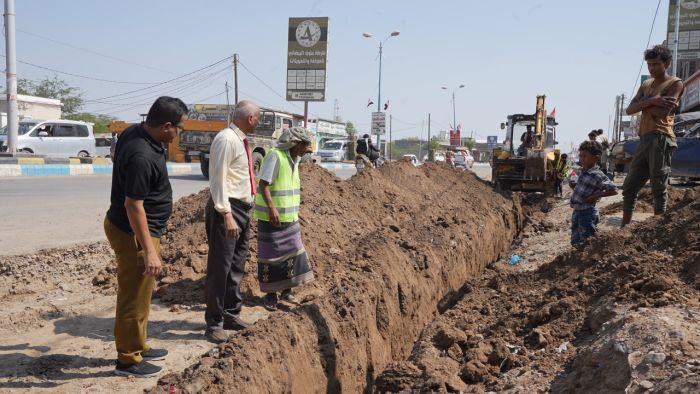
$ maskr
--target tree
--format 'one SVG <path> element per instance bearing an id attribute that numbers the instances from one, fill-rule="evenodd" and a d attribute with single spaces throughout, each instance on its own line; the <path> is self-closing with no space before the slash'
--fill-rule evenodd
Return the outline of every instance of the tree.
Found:
<path id="1" fill-rule="evenodd" d="M 83 105 L 84 101 L 82 97 L 82 92 L 79 88 L 68 85 L 65 81 L 60 79 L 56 75 L 52 78 L 45 78 L 38 82 L 22 78 L 18 80 L 18 94 L 21 94 L 60 100 L 63 103 L 62 112 L 65 117 L 77 114 Z"/>
<path id="2" fill-rule="evenodd" d="M 88 122 L 93 124 L 93 129 L 94 133 L 109 133 L 109 124 L 113 121 L 117 119 L 109 115 L 86 113 L 78 113 L 64 117 L 67 119 Z"/>
<path id="3" fill-rule="evenodd" d="M 354 125 L 350 120 L 346 124 L 346 133 L 348 134 L 347 155 L 347 160 L 355 160 L 355 147 L 356 137 L 357 131 Z"/>
<path id="4" fill-rule="evenodd" d="M 475 139 L 471 138 L 466 138 L 463 144 L 471 151 L 473 150 L 476 144 L 476 143 Z"/>

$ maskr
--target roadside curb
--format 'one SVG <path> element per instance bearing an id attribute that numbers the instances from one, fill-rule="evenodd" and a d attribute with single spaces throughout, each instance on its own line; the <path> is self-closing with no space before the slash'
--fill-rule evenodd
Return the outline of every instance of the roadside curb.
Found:
<path id="1" fill-rule="evenodd" d="M 27 158 L 12 159 L 19 162 L 11 165 L 4 162 L 0 162 L 0 177 L 17 177 L 40 176 L 57 176 L 100 175 L 112 174 L 112 162 L 108 159 L 96 158 L 100 160 L 89 158 L 93 163 L 79 163 L 85 159 L 55 159 L 49 160 L 33 158 L 29 163 L 23 160 Z M 199 164 L 181 163 L 167 163 L 168 175 L 182 175 L 201 174 L 200 168 Z M 65 161 L 65 164 L 55 164 L 54 161 Z M 37 160 L 43 161 L 41 163 L 37 164 Z"/>
<path id="2" fill-rule="evenodd" d="M 345 169 L 353 169 L 355 168 L 355 164 L 347 163 L 333 163 L 323 162 L 319 164 L 324 168 L 328 170 Z"/>

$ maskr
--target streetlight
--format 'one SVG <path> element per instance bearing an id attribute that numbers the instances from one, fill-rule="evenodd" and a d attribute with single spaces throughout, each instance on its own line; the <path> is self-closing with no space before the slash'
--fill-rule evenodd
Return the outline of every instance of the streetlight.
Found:
<path id="1" fill-rule="evenodd" d="M 455 131 L 457 130 L 456 117 L 455 93 L 458 89 L 460 89 L 466 87 L 464 86 L 466 85 L 462 84 L 455 88 L 452 93 L 453 109 L 453 127 Z M 446 90 L 448 90 L 448 88 L 443 86 L 441 89 Z M 461 135 L 460 137 L 460 147 L 461 145 Z"/>
<path id="2" fill-rule="evenodd" d="M 395 37 L 400 35 L 400 31 L 392 31 L 388 37 L 382 41 L 377 40 L 372 33 L 365 32 L 361 35 L 366 38 L 371 38 L 378 43 L 379 57 L 379 72 L 378 91 L 377 108 L 377 112 L 381 112 L 381 84 L 382 62 L 383 46 L 391 37 Z M 380 136 L 377 136 L 378 146 L 380 143 Z"/>

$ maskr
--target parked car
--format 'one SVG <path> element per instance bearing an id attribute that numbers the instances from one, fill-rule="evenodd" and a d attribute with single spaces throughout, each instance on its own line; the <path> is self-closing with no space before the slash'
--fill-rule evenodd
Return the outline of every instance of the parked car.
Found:
<path id="1" fill-rule="evenodd" d="M 347 150 L 348 140 L 329 140 L 324 142 L 322 146 L 318 151 L 318 155 L 320 156 L 322 161 L 335 161 L 337 162 L 346 160 L 347 154 Z"/>
<path id="2" fill-rule="evenodd" d="M 455 167 L 458 168 L 465 169 L 472 168 L 474 163 L 474 159 L 472 155 L 467 152 L 469 151 L 460 152 L 454 156 Z"/>
<path id="3" fill-rule="evenodd" d="M 111 137 L 95 137 L 96 147 L 96 155 L 102 157 L 112 157 L 113 153 L 112 146 L 112 141 L 113 141 Z"/>
<path id="4" fill-rule="evenodd" d="M 67 120 L 48 120 L 44 121 L 32 120 L 24 120 L 20 122 L 17 141 L 17 147 L 19 151 L 57 157 L 84 157 L 96 155 L 96 142 L 93 132 L 93 128 L 91 123 Z M 7 150 L 7 131 L 5 127 L 0 131 L 0 139 L 3 144 L 3 150 Z"/>
<path id="5" fill-rule="evenodd" d="M 402 156 L 402 160 L 405 161 L 407 161 L 411 163 L 415 166 L 417 166 L 419 165 L 417 156 L 412 154 L 406 154 Z"/>

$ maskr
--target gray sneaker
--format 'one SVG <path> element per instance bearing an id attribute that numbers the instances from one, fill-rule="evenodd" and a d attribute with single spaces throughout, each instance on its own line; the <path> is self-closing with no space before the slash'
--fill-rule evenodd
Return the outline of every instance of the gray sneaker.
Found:
<path id="1" fill-rule="evenodd" d="M 205 331 L 205 335 L 208 341 L 218 344 L 226 342 L 229 338 L 229 335 L 223 328 L 218 327 L 214 328 L 209 328 Z"/>

